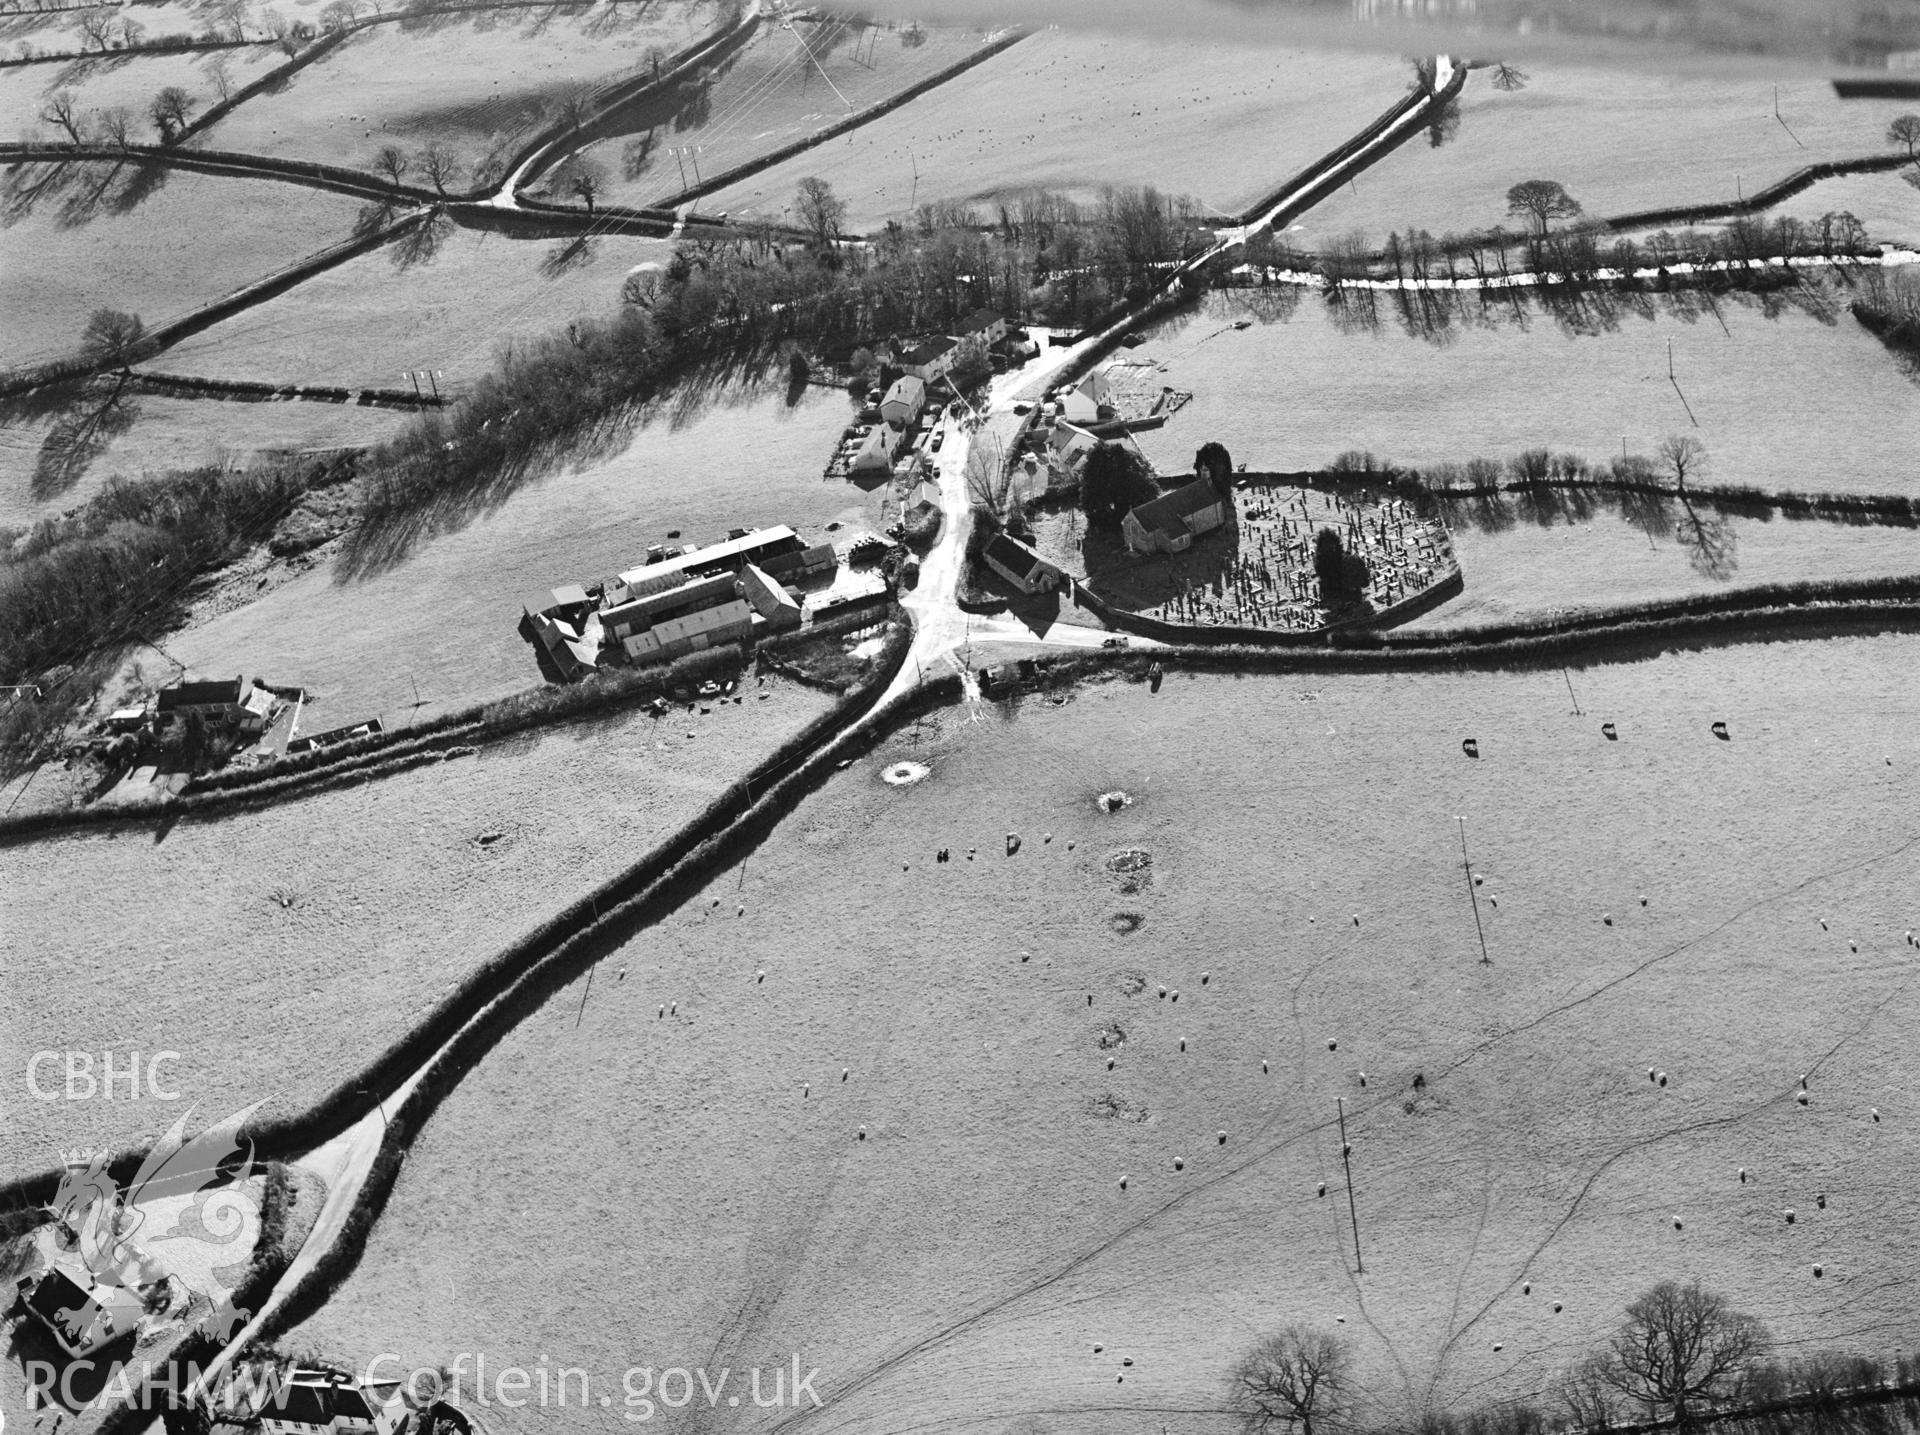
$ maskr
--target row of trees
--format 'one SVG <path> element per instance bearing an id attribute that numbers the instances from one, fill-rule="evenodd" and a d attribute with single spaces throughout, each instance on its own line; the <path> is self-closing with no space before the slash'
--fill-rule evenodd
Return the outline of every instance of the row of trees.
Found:
<path id="1" fill-rule="evenodd" d="M 1626 1409 L 1688 1429 L 1712 1406 L 1760 1395 L 1776 1399 L 1794 1386 L 1831 1385 L 1840 1365 L 1832 1360 L 1803 1362 L 1785 1370 L 1762 1363 L 1771 1343 L 1765 1325 L 1699 1284 L 1662 1282 L 1631 1303 L 1606 1346 L 1577 1362 L 1564 1376 L 1556 1392 L 1562 1415 L 1578 1430 L 1606 1430 Z M 1228 1405 L 1249 1435 L 1314 1435 L 1315 1428 L 1348 1427 L 1359 1413 L 1352 1348 L 1343 1335 L 1320 1328 L 1295 1323 L 1258 1342 L 1233 1366 L 1228 1379 Z M 1546 1427 L 1540 1411 L 1508 1421 L 1514 1429 Z"/>

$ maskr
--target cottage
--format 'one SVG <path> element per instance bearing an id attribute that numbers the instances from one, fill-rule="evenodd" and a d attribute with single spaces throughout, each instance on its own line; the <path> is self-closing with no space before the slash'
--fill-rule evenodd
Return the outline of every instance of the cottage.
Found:
<path id="1" fill-rule="evenodd" d="M 193 682 L 183 681 L 158 693 L 156 703 L 156 716 L 159 721 L 196 716 L 207 722 L 222 725 L 237 725 L 247 713 L 245 704 L 252 688 L 242 676 L 229 681 L 223 680 Z"/>
<path id="2" fill-rule="evenodd" d="M 1125 516 L 1122 526 L 1127 546 L 1136 553 L 1185 551 L 1195 537 L 1223 526 L 1230 516 L 1229 500 L 1210 479 L 1200 478 L 1134 508 Z"/>
<path id="3" fill-rule="evenodd" d="M 45 1327 L 68 1356 L 83 1358 L 133 1333 L 143 1312 L 142 1298 L 126 1286 L 97 1284 L 85 1268 L 59 1261 L 37 1278 L 29 1276 L 19 1278 L 16 1286 L 28 1315 Z"/>
<path id="4" fill-rule="evenodd" d="M 1070 424 L 1083 426 L 1113 417 L 1110 386 L 1104 370 L 1095 370 L 1087 375 L 1080 383 L 1060 398 L 1060 417 Z"/>
<path id="5" fill-rule="evenodd" d="M 895 362 L 903 372 L 929 384 L 951 372 L 960 358 L 959 344 L 953 338 L 940 336 L 903 347 L 896 354 Z"/>
<path id="6" fill-rule="evenodd" d="M 904 430 L 886 422 L 874 424 L 861 439 L 849 463 L 849 474 L 890 473 L 895 458 L 905 438 Z"/>
<path id="7" fill-rule="evenodd" d="M 1004 316 L 988 308 L 983 307 L 968 315 L 960 324 L 959 335 L 963 338 L 974 338 L 985 345 L 990 346 L 1005 338 L 1008 332 L 1008 325 Z"/>
<path id="8" fill-rule="evenodd" d="M 1035 551 L 1005 533 L 1000 533 L 993 536 L 982 549 L 982 558 L 990 568 L 1024 594 L 1036 594 L 1056 591 L 1064 585 L 1065 576 L 1062 570 L 1040 557 Z"/>
<path id="9" fill-rule="evenodd" d="M 926 400 L 926 386 L 923 380 L 911 374 L 903 374 L 888 390 L 879 407 L 880 416 L 883 420 L 904 430 L 917 420 Z"/>
<path id="10" fill-rule="evenodd" d="M 406 1425 L 407 1411 L 397 1396 L 383 1397 L 345 1377 L 328 1372 L 297 1369 L 276 1385 L 259 1411 L 262 1435 L 394 1435 Z"/>
<path id="11" fill-rule="evenodd" d="M 1099 443 L 1097 436 L 1063 418 L 1056 420 L 1048 437 L 1048 456 L 1055 471 L 1064 474 L 1078 465 Z"/>

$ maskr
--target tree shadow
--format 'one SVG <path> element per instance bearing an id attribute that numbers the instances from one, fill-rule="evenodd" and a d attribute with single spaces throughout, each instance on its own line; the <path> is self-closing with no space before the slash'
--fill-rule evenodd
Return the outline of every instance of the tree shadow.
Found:
<path id="1" fill-rule="evenodd" d="M 396 269 L 403 272 L 431 262 L 457 227 L 444 210 L 436 208 L 425 221 L 405 231 L 391 246 L 391 262 Z"/>
<path id="2" fill-rule="evenodd" d="M 61 229 L 80 228 L 103 214 L 119 216 L 132 212 L 166 184 L 171 171 L 165 166 L 103 151 L 99 156 L 22 164 L 11 167 L 0 185 L 0 227 L 9 227 L 52 205 L 54 223 Z"/>
<path id="3" fill-rule="evenodd" d="M 551 280 L 560 278 L 576 269 L 583 268 L 591 264 L 596 257 L 599 240 L 584 234 L 575 238 L 558 242 L 542 257 L 538 269 L 542 277 Z"/>
<path id="4" fill-rule="evenodd" d="M 1688 552 L 1690 566 L 1703 576 L 1722 581 L 1730 579 L 1738 567 L 1737 536 L 1732 524 L 1723 516 L 1704 517 L 1683 497 L 1679 502 L 1683 513 L 1674 524 L 1674 540 Z"/>
<path id="5" fill-rule="evenodd" d="M 88 384 L 75 408 L 56 419 L 41 445 L 29 483 L 30 495 L 37 501 L 47 500 L 74 488 L 115 439 L 132 429 L 140 410 L 124 375 Z"/>

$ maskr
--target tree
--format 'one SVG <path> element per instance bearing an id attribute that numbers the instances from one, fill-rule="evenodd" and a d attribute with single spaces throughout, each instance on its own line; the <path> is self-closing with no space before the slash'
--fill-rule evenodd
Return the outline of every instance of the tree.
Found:
<path id="1" fill-rule="evenodd" d="M 137 315 L 106 308 L 93 310 L 82 336 L 81 349 L 85 355 L 99 362 L 125 364 L 143 336 L 145 326 Z"/>
<path id="2" fill-rule="evenodd" d="M 1524 88 L 1529 78 L 1525 73 L 1510 63 L 1500 62 L 1495 66 L 1492 83 L 1495 88 L 1505 92 L 1513 92 Z"/>
<path id="3" fill-rule="evenodd" d="M 77 145 L 84 142 L 79 126 L 75 96 L 68 90 L 61 90 L 51 96 L 40 116 L 43 121 L 65 130 L 71 141 Z"/>
<path id="4" fill-rule="evenodd" d="M 1434 95 L 1437 78 L 1437 58 L 1429 55 L 1408 56 L 1408 62 L 1412 71 L 1412 79 L 1409 88 L 1428 96 Z"/>
<path id="5" fill-rule="evenodd" d="M 591 217 L 596 199 L 605 187 L 606 177 L 603 168 L 594 159 L 584 156 L 575 156 L 569 163 L 568 187 L 585 205 Z"/>
<path id="6" fill-rule="evenodd" d="M 1316 535 L 1314 557 L 1314 567 L 1321 589 L 1323 601 L 1333 603 L 1343 591 L 1345 555 L 1340 535 L 1332 527 L 1322 527 Z"/>
<path id="7" fill-rule="evenodd" d="M 322 29 L 331 32 L 345 30 L 358 19 L 358 6 L 355 0 L 330 0 L 319 13 L 318 21 Z"/>
<path id="8" fill-rule="evenodd" d="M 1313 1435 L 1316 1420 L 1324 1424 L 1339 1417 L 1346 1405 L 1352 1358 L 1344 1341 L 1337 1335 L 1301 1324 L 1292 1324 L 1258 1343 L 1235 1364 L 1229 1378 L 1228 1405 L 1239 1417 L 1245 1435 L 1267 1435 L 1277 1431 Z"/>
<path id="9" fill-rule="evenodd" d="M 1892 121 L 1887 132 L 1887 143 L 1905 147 L 1909 158 L 1920 160 L 1920 114 L 1902 114 Z"/>
<path id="10" fill-rule="evenodd" d="M 114 23 L 114 16 L 106 11 L 94 10 L 83 14 L 80 21 L 80 28 L 84 44 L 91 44 L 94 48 L 104 51 L 109 47 Z"/>
<path id="11" fill-rule="evenodd" d="M 1230 496 L 1232 487 L 1232 462 L 1228 450 L 1217 441 L 1209 441 L 1196 452 L 1194 463 L 1194 474 L 1210 479 L 1217 490 L 1224 496 Z"/>
<path id="12" fill-rule="evenodd" d="M 1665 1408 L 1679 1428 L 1690 1425 L 1698 1403 L 1731 1394 L 1747 1364 L 1765 1352 L 1771 1339 L 1760 1320 L 1732 1308 L 1723 1298 L 1704 1289 L 1697 1280 L 1685 1286 L 1664 1281 L 1626 1307 L 1626 1319 L 1612 1339 L 1605 1356 L 1604 1375 L 1610 1386 L 1654 1414 Z"/>
<path id="13" fill-rule="evenodd" d="M 1596 1353 L 1579 1360 L 1561 1380 L 1555 1392 L 1572 1428 L 1583 1431 L 1605 1431 L 1611 1426 L 1615 1388 L 1611 1382 L 1608 1356 Z"/>
<path id="14" fill-rule="evenodd" d="M 1518 217 L 1529 217 L 1536 223 L 1539 234 L 1544 235 L 1550 220 L 1575 217 L 1583 212 L 1582 207 L 1558 181 L 1534 179 L 1520 182 L 1507 191 L 1508 214 Z"/>
<path id="15" fill-rule="evenodd" d="M 162 145 L 174 144 L 186 127 L 188 117 L 198 102 L 181 86 L 167 86 L 159 92 L 149 106 L 148 114 L 155 126 Z"/>
<path id="16" fill-rule="evenodd" d="M 114 106 L 98 112 L 101 137 L 121 150 L 127 149 L 132 142 L 132 132 L 134 120 L 133 112 L 127 106 Z"/>
<path id="17" fill-rule="evenodd" d="M 847 209 L 845 202 L 839 199 L 828 182 L 817 177 L 810 176 L 800 180 L 796 191 L 795 212 L 801 227 L 810 232 L 818 244 L 825 245 L 839 237 Z"/>
<path id="18" fill-rule="evenodd" d="M 374 169 L 395 186 L 400 185 L 411 164 L 410 158 L 397 146 L 389 144 L 381 148 L 376 155 L 373 164 Z"/>
<path id="19" fill-rule="evenodd" d="M 1098 442 L 1087 454 L 1081 476 L 1081 505 L 1091 527 L 1117 527 L 1131 509 L 1157 496 L 1158 489 L 1147 469 L 1144 459 L 1131 447 L 1109 440 Z"/>
<path id="20" fill-rule="evenodd" d="M 1674 480 L 1676 488 L 1684 490 L 1690 476 L 1697 477 L 1706 468 L 1708 461 L 1707 450 L 1701 441 L 1689 435 L 1674 435 L 1663 440 L 1658 451 L 1659 460 Z"/>
<path id="21" fill-rule="evenodd" d="M 445 194 L 447 185 L 458 171 L 458 160 L 451 147 L 436 139 L 427 145 L 419 154 L 418 161 L 420 171 L 441 195 Z"/>
<path id="22" fill-rule="evenodd" d="M 233 75 L 229 60 L 224 56 L 216 56 L 206 69 L 220 102 L 224 103 L 231 99 L 234 88 Z"/>

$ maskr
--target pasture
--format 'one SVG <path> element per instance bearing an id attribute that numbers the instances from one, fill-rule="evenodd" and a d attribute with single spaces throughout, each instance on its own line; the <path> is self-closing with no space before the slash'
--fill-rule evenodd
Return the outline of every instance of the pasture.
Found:
<path id="1" fill-rule="evenodd" d="M 475 754 L 262 809 L 167 827 L 110 829 L 0 848 L 9 993 L 34 991 L 33 1001 L 0 1007 L 12 1049 L 175 1050 L 180 1056 L 163 1072 L 184 1103 L 12 1101 L 0 1156 L 10 1175 L 57 1165 L 56 1149 L 86 1143 L 119 1147 L 159 1135 L 191 1102 L 208 1123 L 270 1095 L 269 1116 L 306 1109 L 425 1015 L 473 965 L 648 852 L 784 739 L 827 708 L 826 696 L 775 678 L 763 690 L 748 682 L 743 703 L 657 719 L 639 708 L 551 727 L 481 746 Z M 306 708 L 302 728 L 310 732 L 367 715 L 323 701 Z"/>
<path id="2" fill-rule="evenodd" d="M 1824 77 L 1788 78 L 1779 84 L 1776 119 L 1774 81 L 1750 75 L 1620 68 L 1585 68 L 1542 59 L 1523 90 L 1507 93 L 1493 88 L 1488 70 L 1474 71 L 1461 98 L 1458 133 L 1440 148 L 1410 142 L 1299 219 L 1287 239 L 1311 250 L 1358 229 L 1377 247 L 1388 232 L 1424 229 L 1435 234 L 1524 225 L 1507 213 L 1505 194 L 1514 183 L 1531 178 L 1558 179 L 1593 218 L 1678 205 L 1729 201 L 1762 188 L 1813 162 L 1883 153 L 1888 123 L 1912 104 L 1893 100 L 1839 100 Z"/>
<path id="3" fill-rule="evenodd" d="M 793 26 L 762 25 L 747 45 L 723 58 L 703 81 L 627 108 L 619 118 L 619 133 L 586 149 L 603 163 L 612 181 L 608 202 L 638 205 L 663 202 L 694 183 L 817 131 L 943 70 L 986 42 L 983 33 L 959 29 L 867 25 L 830 20 Z"/>
<path id="4" fill-rule="evenodd" d="M 1050 30 L 1039 32 L 971 71 L 962 83 L 942 87 L 838 142 L 795 158 L 705 199 L 705 207 L 772 218 L 791 203 L 800 177 L 826 178 L 849 207 L 848 226 L 862 232 L 907 215 L 916 202 L 946 200 L 989 205 L 1031 189 L 1051 189 L 1090 199 L 1103 188 L 1151 184 L 1170 195 L 1191 195 L 1210 208 L 1234 212 L 1370 123 L 1405 91 L 1403 62 L 1381 54 L 1279 50 L 1250 45 L 1227 48 L 1164 37 Z"/>
<path id="5" fill-rule="evenodd" d="M 94 309 L 103 305 L 138 315 L 150 329 L 288 266 L 321 248 L 349 237 L 359 206 L 352 198 L 268 180 L 244 180 L 111 163 L 66 166 L 43 190 L 9 195 L 5 226 L 0 228 L 0 309 L 8 318 L 0 332 L 0 366 L 15 366 L 69 357 L 78 352 L 86 322 Z M 155 244 L 156 234 L 179 236 L 179 243 Z"/>
<path id="6" fill-rule="evenodd" d="M 1200 444 L 1215 439 L 1255 472 L 1322 468 L 1342 451 L 1360 449 L 1414 467 L 1546 447 L 1602 464 L 1623 449 L 1651 455 L 1666 435 L 1687 432 L 1707 446 L 1713 481 L 1776 489 L 1920 493 L 1908 436 L 1920 422 L 1920 388 L 1846 310 L 1846 290 L 1813 285 L 1789 297 L 1677 292 L 1669 297 L 1592 291 L 1545 308 L 1477 297 L 1364 295 L 1332 307 L 1319 294 L 1274 290 L 1210 296 L 1202 310 L 1157 327 L 1135 357 L 1159 356 L 1165 368 L 1159 381 L 1195 395 L 1163 428 L 1138 435 L 1139 446 L 1162 472 L 1187 472 Z M 1259 321 L 1242 332 L 1228 326 L 1246 315 Z M 1668 379 L 1669 340 L 1679 392 Z"/>
<path id="7" fill-rule="evenodd" d="M 613 235 L 576 239 L 532 240 L 447 224 L 416 242 L 406 239 L 360 256 L 178 344 L 155 362 L 154 367 L 198 376 L 292 383 L 410 389 L 407 370 L 438 370 L 440 390 L 457 392 L 492 369 L 499 350 L 519 337 L 550 334 L 575 319 L 605 316 L 618 306 L 623 276 L 637 262 L 665 259 L 668 247 L 661 241 Z"/>
<path id="8" fill-rule="evenodd" d="M 678 50 L 714 24 L 714 9 L 703 0 L 671 0 L 660 6 L 621 0 L 568 4 L 423 17 L 370 27 L 291 78 L 283 89 L 245 104 L 219 123 L 214 138 L 221 148 L 371 169 L 379 150 L 391 143 L 412 155 L 435 140 L 450 148 L 460 168 L 449 189 L 468 187 L 474 162 L 506 151 L 557 116 L 570 95 L 640 70 L 652 49 Z"/>
<path id="9" fill-rule="evenodd" d="M 1516 513 L 1510 504 L 1499 516 L 1470 500 L 1446 509 L 1466 585 L 1464 594 L 1412 620 L 1412 627 L 1451 629 L 1565 611 L 1673 598 L 1729 587 L 1904 575 L 1920 572 L 1920 536 L 1914 529 L 1732 514 L 1702 504 L 1691 514 L 1677 502 L 1645 507 L 1629 518 L 1618 508 L 1574 501 L 1564 508 L 1552 503 L 1535 516 Z"/>
<path id="10" fill-rule="evenodd" d="M 270 44 L 215 51 L 178 53 L 117 51 L 55 65 L 41 64 L 0 69 L 0 132 L 9 138 L 32 136 L 61 142 L 70 138 L 62 128 L 42 117 L 49 101 L 57 92 L 71 92 L 83 133 L 96 132 L 101 112 L 123 106 L 131 115 L 130 137 L 137 143 L 154 143 L 157 133 L 146 111 L 161 89 L 178 85 L 194 99 L 191 120 L 220 100 L 222 76 L 230 91 L 241 89 L 287 58 Z M 135 20 L 145 24 L 145 17 L 135 12 Z"/>
<path id="11" fill-rule="evenodd" d="M 195 671 L 266 673 L 314 692 L 340 721 L 377 715 L 400 722 L 419 700 L 425 715 L 510 694 L 537 682 L 535 651 L 517 632 L 527 594 L 568 582 L 591 583 L 644 561 L 646 549 L 678 531 L 685 542 L 716 542 L 732 527 L 789 522 L 816 539 L 827 521 L 857 522 L 878 511 L 878 499 L 842 482 L 825 483 L 819 473 L 847 414 L 846 396 L 812 388 L 790 409 L 779 392 L 750 387 L 693 395 L 657 406 L 606 440 L 601 457 L 557 458 L 550 474 L 471 497 L 467 505 L 360 532 L 315 554 L 322 560 L 246 604 L 190 625 L 167 646 Z"/>
<path id="12" fill-rule="evenodd" d="M 626 1368 L 818 1366 L 821 1430 L 865 1430 L 910 1407 L 917 1422 L 1077 1432 L 1167 1420 L 1218 1433 L 1226 1366 L 1258 1336 L 1294 1319 L 1327 1325 L 1353 1342 L 1369 1420 L 1513 1397 L 1537 1398 L 1656 1280 L 1697 1276 L 1767 1322 L 1789 1350 L 1902 1351 L 1920 1332 L 1896 1269 L 1920 1247 L 1907 1188 L 1920 1127 L 1904 1049 L 1916 1011 L 1914 737 L 1906 675 L 1920 642 L 1905 636 L 1691 652 L 1576 671 L 1585 715 L 1571 717 L 1560 671 L 1385 676 L 1204 677 L 1083 685 L 1066 704 L 942 712 L 862 758 L 682 912 L 603 963 L 582 1013 L 580 981 L 531 1016 L 468 1074 L 416 1141 L 355 1275 L 295 1334 L 337 1360 L 539 1366 L 581 1368 L 614 1408 L 489 1408 L 497 1432 L 611 1427 Z M 1361 1261 L 1345 1201 L 1336 1100 L 1344 1100 Z M 1477 942 L 1456 817 L 1464 817 L 1489 961 Z M 878 775 L 902 758 L 931 768 L 924 782 L 895 788 Z M 763 1431 L 783 1417 L 746 1408 L 728 1416 Z M 1132 800 L 1109 814 L 1094 799 L 1117 788 Z"/>

